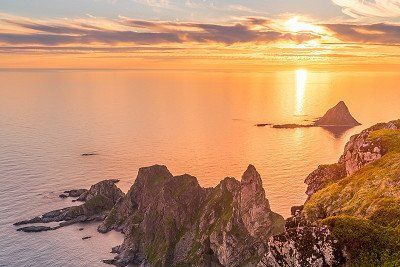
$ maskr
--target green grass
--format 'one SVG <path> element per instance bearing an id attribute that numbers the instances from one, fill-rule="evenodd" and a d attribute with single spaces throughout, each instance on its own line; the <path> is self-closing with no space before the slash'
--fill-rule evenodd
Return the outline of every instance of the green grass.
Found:
<path id="1" fill-rule="evenodd" d="M 303 214 L 309 221 L 320 221 L 328 226 L 336 238 L 345 244 L 349 254 L 351 266 L 400 266 L 400 130 L 379 129 L 371 133 L 368 138 L 374 143 L 380 143 L 387 153 L 380 159 L 365 166 L 355 173 L 316 192 L 305 204 Z"/>
<path id="2" fill-rule="evenodd" d="M 110 201 L 106 198 L 101 195 L 97 195 L 92 198 L 84 203 L 83 206 L 84 210 L 87 215 L 91 215 L 96 214 L 108 209 L 110 205 Z"/>
<path id="3" fill-rule="evenodd" d="M 382 158 L 372 163 L 365 166 L 360 170 L 352 175 L 328 186 L 315 193 L 306 203 L 304 209 L 304 213 L 307 218 L 311 220 L 316 220 L 335 214 L 352 215 L 360 217 L 366 217 L 371 215 L 377 210 L 385 208 L 389 203 L 393 203 L 400 199 L 400 186 L 392 185 L 400 180 L 400 131 L 396 130 L 379 130 L 372 133 L 369 138 L 376 141 L 380 139 L 383 145 L 388 151 Z M 387 208 L 386 212 L 390 212 Z"/>
<path id="4" fill-rule="evenodd" d="M 333 216 L 321 221 L 331 229 L 332 235 L 345 245 L 350 258 L 350 265 L 355 266 L 400 266 L 400 230 L 390 227 L 384 227 L 372 222 L 371 220 L 367 219 L 356 218 L 351 216 Z"/>

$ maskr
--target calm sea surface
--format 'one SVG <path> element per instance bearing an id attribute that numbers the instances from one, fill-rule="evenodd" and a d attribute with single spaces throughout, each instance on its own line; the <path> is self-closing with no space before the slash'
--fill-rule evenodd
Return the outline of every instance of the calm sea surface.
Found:
<path id="1" fill-rule="evenodd" d="M 226 175 L 240 178 L 249 163 L 254 164 L 262 176 L 265 189 L 273 210 L 287 217 L 292 205 L 302 204 L 305 199 L 304 178 L 320 164 L 336 162 L 350 136 L 375 123 L 400 118 L 400 74 L 390 72 L 318 72 L 304 70 L 278 72 L 200 71 L 0 71 L 0 266 L 103 266 L 99 260 L 111 257 L 110 248 L 122 242 L 122 236 L 114 232 L 104 235 L 96 233 L 96 225 L 84 225 L 84 231 L 77 231 L 82 225 L 74 225 L 55 231 L 33 234 L 16 232 L 11 223 L 54 209 L 70 205 L 70 200 L 62 200 L 57 197 L 62 191 L 73 188 L 86 188 L 102 179 L 121 178 L 119 186 L 126 192 L 134 181 L 139 167 L 164 163 L 174 175 L 186 173 L 196 176 L 203 187 L 216 186 Z M 345 100 L 353 115 L 364 125 L 339 133 L 333 133 L 321 128 L 279 130 L 266 127 L 254 127 L 255 123 L 307 123 L 341 100 Z M 95 151 L 99 156 L 83 157 L 79 155 Z M 88 235 L 93 237 L 84 241 L 80 238 Z"/>

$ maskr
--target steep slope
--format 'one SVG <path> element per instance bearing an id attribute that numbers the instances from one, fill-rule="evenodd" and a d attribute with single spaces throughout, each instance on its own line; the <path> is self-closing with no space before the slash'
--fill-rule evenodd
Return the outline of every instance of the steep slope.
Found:
<path id="1" fill-rule="evenodd" d="M 220 265 L 229 266 L 238 266 L 247 262 L 256 264 L 267 249 L 265 245 L 271 235 L 283 232 L 284 228 L 284 221 L 281 216 L 271 211 L 262 186 L 262 181 L 260 176 L 252 165 L 248 167 L 240 182 L 232 178 L 227 178 L 214 188 L 206 189 L 199 186 L 196 178 L 189 175 L 177 176 L 172 176 L 165 166 L 155 166 L 140 169 L 136 180 L 126 197 L 115 206 L 98 230 L 103 232 L 115 229 L 123 231 L 125 235 L 125 239 L 122 245 L 114 250 L 119 253 L 115 258 L 106 262 L 118 265 L 125 265 L 129 263 L 140 264 L 148 264 L 154 266 Z"/>
<path id="2" fill-rule="evenodd" d="M 337 105 L 327 111 L 324 116 L 315 121 L 314 125 L 317 126 L 326 126 L 330 127 L 334 126 L 339 127 L 337 126 L 344 127 L 348 127 L 360 125 L 360 123 L 354 119 L 345 103 L 341 100 Z"/>
<path id="3" fill-rule="evenodd" d="M 327 225 L 337 239 L 347 247 L 351 264 L 361 266 L 373 266 L 388 265 L 393 266 L 400 264 L 400 132 L 400 120 L 382 124 L 378 124 L 352 137 L 346 146 L 344 153 L 336 166 L 341 165 L 346 171 L 347 176 L 341 177 L 335 177 L 330 173 L 321 172 L 321 176 L 313 181 L 324 181 L 325 186 L 316 186 L 312 183 L 308 184 L 313 188 L 318 188 L 310 197 L 304 206 L 302 217 L 311 222 L 317 222 Z"/>

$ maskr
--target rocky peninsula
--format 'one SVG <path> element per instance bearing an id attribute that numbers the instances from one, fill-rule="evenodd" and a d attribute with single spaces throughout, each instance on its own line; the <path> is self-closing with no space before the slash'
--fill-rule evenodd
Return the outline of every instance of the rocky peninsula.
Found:
<path id="1" fill-rule="evenodd" d="M 345 147 L 344 152 L 337 163 L 320 166 L 306 178 L 308 200 L 303 205 L 292 208 L 292 216 L 286 220 L 271 210 L 259 174 L 251 164 L 244 173 L 240 181 L 233 178 L 225 178 L 215 188 L 202 188 L 195 177 L 188 175 L 173 176 L 165 166 L 157 165 L 140 169 L 133 185 L 126 195 L 117 188 L 114 180 L 103 181 L 82 192 L 78 198 L 84 204 L 47 213 L 33 219 L 17 223 L 16 226 L 29 225 L 18 229 L 28 232 L 55 230 L 61 227 L 78 222 L 101 221 L 97 231 L 103 233 L 114 230 L 123 232 L 125 238 L 123 244 L 111 249 L 117 256 L 103 262 L 120 266 L 131 264 L 145 266 L 326 266 L 395 266 L 400 264 L 400 120 L 373 126 L 352 137 Z M 60 222 L 59 226 L 46 228 L 47 222 Z"/>

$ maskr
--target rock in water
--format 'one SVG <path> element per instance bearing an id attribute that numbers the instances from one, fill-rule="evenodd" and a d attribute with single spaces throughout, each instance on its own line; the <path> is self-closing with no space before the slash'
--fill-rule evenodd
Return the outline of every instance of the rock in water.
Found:
<path id="1" fill-rule="evenodd" d="M 325 115 L 314 122 L 316 126 L 322 126 L 345 127 L 356 126 L 361 125 L 358 121 L 354 119 L 345 103 L 341 100 L 337 105 L 327 111 Z"/>
<path id="2" fill-rule="evenodd" d="M 89 190 L 85 189 L 66 191 L 66 194 L 77 196 L 78 195 L 84 203 L 81 205 L 68 207 L 61 209 L 48 212 L 42 215 L 31 219 L 18 222 L 14 224 L 16 226 L 39 223 L 62 222 L 56 227 L 43 227 L 39 226 L 31 227 L 26 227 L 18 229 L 19 231 L 30 232 L 35 232 L 51 230 L 77 223 L 81 223 L 95 221 L 102 221 L 117 202 L 124 197 L 124 193 L 114 184 L 119 180 L 111 179 L 113 180 L 105 180 L 91 186 Z"/>

